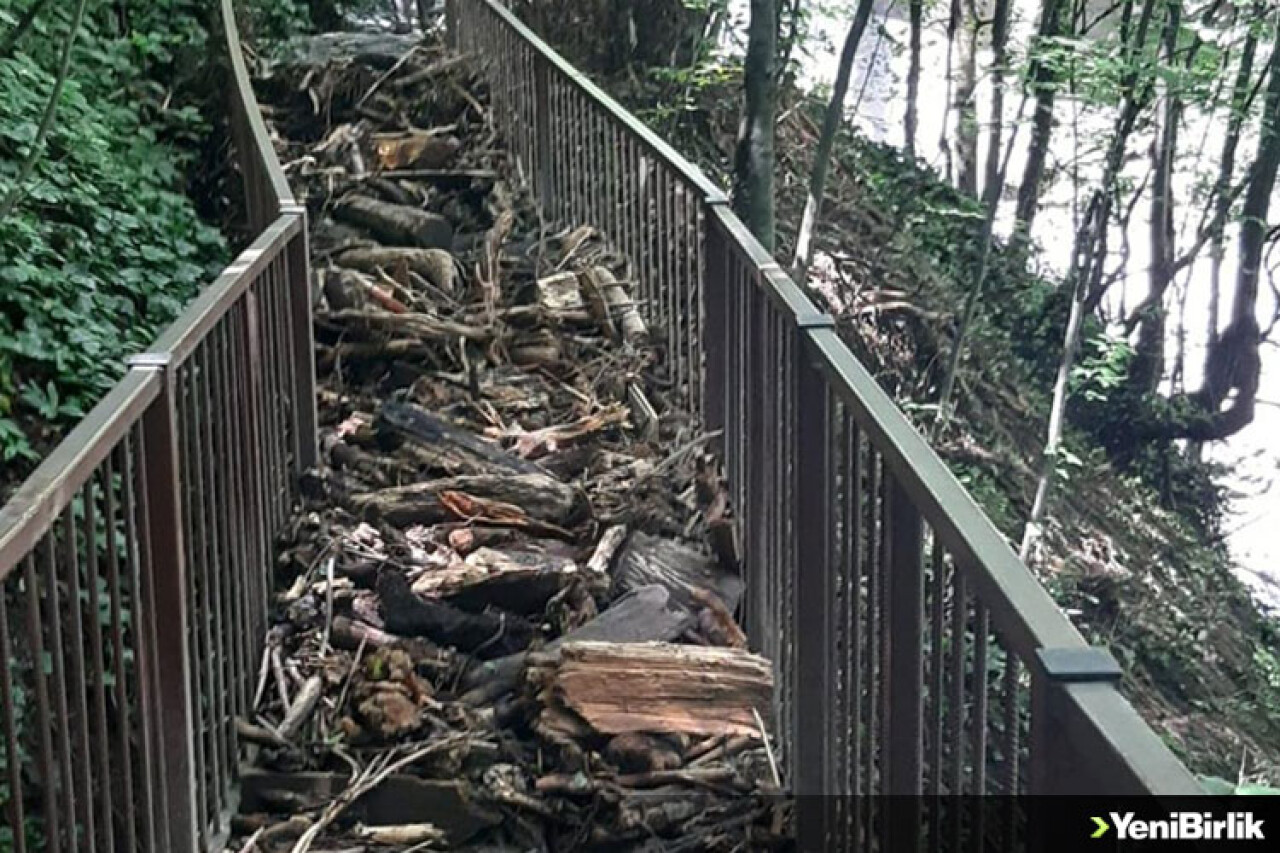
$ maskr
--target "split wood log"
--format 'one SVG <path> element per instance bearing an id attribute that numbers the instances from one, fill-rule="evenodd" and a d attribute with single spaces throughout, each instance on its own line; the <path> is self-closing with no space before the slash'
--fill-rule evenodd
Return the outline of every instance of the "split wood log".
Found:
<path id="1" fill-rule="evenodd" d="M 366 228 L 380 240 L 388 244 L 426 248 L 449 249 L 453 239 L 453 230 L 448 221 L 439 215 L 408 206 L 389 203 L 359 195 L 346 197 L 335 206 L 334 215 L 340 219 Z"/>
<path id="2" fill-rule="evenodd" d="M 695 613 L 704 605 L 698 596 L 699 592 L 710 592 L 717 596 L 729 612 L 736 610 L 744 588 L 744 583 L 739 575 L 725 570 L 714 560 L 702 552 L 684 544 L 637 531 L 629 537 L 617 560 L 614 572 L 614 591 L 624 591 L 655 583 L 662 585 L 671 591 L 673 598 Z"/>
<path id="3" fill-rule="evenodd" d="M 759 735 L 758 714 L 766 720 L 770 712 L 773 686 L 772 667 L 767 659 L 742 650 L 663 643 L 627 644 L 579 641 L 562 644 L 555 655 L 531 654 L 527 678 L 544 709 L 562 713 L 539 718 L 544 727 L 559 728 L 564 711 L 606 736 L 637 732 L 701 735 Z"/>
<path id="4" fill-rule="evenodd" d="M 420 275 L 434 286 L 448 293 L 457 292 L 457 263 L 451 254 L 443 249 L 434 248 L 388 247 L 350 248 L 333 258 L 338 265 L 372 273 L 382 270 L 395 276 L 395 271 L 403 267 Z"/>
<path id="5" fill-rule="evenodd" d="M 323 685 L 323 681 L 319 675 L 310 677 L 299 691 L 278 729 L 279 734 L 286 740 L 292 740 L 300 731 L 312 714 L 321 696 Z"/>
<path id="6" fill-rule="evenodd" d="M 638 346 L 646 344 L 649 336 L 648 330 L 635 304 L 622 283 L 618 281 L 606 267 L 596 266 L 578 273 L 580 287 L 589 307 L 607 334 L 616 339 L 620 338 L 627 343 Z"/>
<path id="7" fill-rule="evenodd" d="M 468 613 L 443 603 L 423 599 L 413 592 L 407 579 L 399 571 L 385 571 L 379 576 L 377 587 L 381 615 L 388 629 L 397 634 L 426 637 L 434 642 L 487 659 L 499 658 L 521 651 L 527 647 L 532 639 L 532 628 L 524 621 L 508 614 Z"/>
<path id="8" fill-rule="evenodd" d="M 561 271 L 537 280 L 536 286 L 539 305 L 550 311 L 580 310 L 584 305 L 577 274 L 571 271 Z"/>
<path id="9" fill-rule="evenodd" d="M 418 167 L 426 169 L 439 169 L 449 165 L 456 157 L 461 147 L 460 141 L 455 137 L 436 133 L 416 131 L 398 133 L 377 133 L 372 136 L 381 169 L 390 170 Z"/>
<path id="10" fill-rule="evenodd" d="M 391 433 L 411 440 L 415 446 L 415 457 L 438 470 L 454 474 L 496 474 L 501 472 L 524 474 L 544 474 L 536 465 L 508 452 L 496 445 L 478 438 L 472 433 L 455 427 L 433 413 L 411 404 L 388 401 L 382 405 L 375 425 L 381 433 Z"/>
<path id="11" fill-rule="evenodd" d="M 490 606 L 525 616 L 541 615 L 548 601 L 581 572 L 574 561 L 530 542 L 521 548 L 499 549 L 479 548 L 461 561 L 445 567 L 428 571 L 419 576 L 412 585 L 414 592 L 424 597 L 440 599 L 469 612 L 481 611 Z"/>
<path id="12" fill-rule="evenodd" d="M 530 473 L 510 475 L 479 475 L 461 476 L 384 489 L 352 496 L 350 500 L 354 511 L 367 517 L 381 518 L 393 525 L 431 524 L 463 517 L 468 502 L 483 510 L 490 508 L 502 511 L 502 516 L 486 514 L 484 520 L 493 523 L 526 526 L 529 518 L 560 526 L 572 517 L 578 505 L 578 494 L 573 488 L 548 475 Z M 457 500 L 458 495 L 472 500 Z M 493 501 L 501 505 L 494 508 Z"/>
<path id="13" fill-rule="evenodd" d="M 614 643 L 631 643 L 672 640 L 681 635 L 692 622 L 689 614 L 671 601 L 669 592 L 663 587 L 655 585 L 638 589 L 615 600 L 612 605 L 590 621 L 544 647 L 543 652 L 552 653 L 565 642 L 584 641 L 604 641 Z M 462 699 L 472 704 L 480 704 L 498 697 L 517 687 L 526 662 L 526 655 L 520 654 L 483 664 L 470 670 L 463 679 L 462 685 L 468 692 Z"/>

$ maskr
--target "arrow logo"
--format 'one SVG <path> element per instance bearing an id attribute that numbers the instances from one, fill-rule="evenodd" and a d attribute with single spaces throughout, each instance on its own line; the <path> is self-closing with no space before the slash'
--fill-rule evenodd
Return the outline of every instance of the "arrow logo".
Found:
<path id="1" fill-rule="evenodd" d="M 1097 828 L 1090 837 L 1096 839 L 1101 837 L 1109 831 L 1110 827 L 1106 821 L 1099 817 L 1094 816 L 1092 818 Z"/>

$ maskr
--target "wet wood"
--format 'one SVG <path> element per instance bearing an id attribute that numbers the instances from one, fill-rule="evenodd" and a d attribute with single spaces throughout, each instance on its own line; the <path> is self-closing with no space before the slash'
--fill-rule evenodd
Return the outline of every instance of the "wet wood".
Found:
<path id="1" fill-rule="evenodd" d="M 439 215 L 404 205 L 394 204 L 355 194 L 343 199 L 334 207 L 334 215 L 344 221 L 365 228 L 378 239 L 392 246 L 403 246 L 442 249 L 449 249 L 453 241 L 453 229 L 447 220 Z"/>

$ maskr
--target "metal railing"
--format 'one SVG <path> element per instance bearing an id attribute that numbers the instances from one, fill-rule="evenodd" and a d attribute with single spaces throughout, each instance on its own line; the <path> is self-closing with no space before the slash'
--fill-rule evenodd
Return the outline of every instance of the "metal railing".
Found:
<path id="1" fill-rule="evenodd" d="M 8 848 L 17 851 L 151 851 L 181 853 L 215 849 L 235 802 L 238 753 L 233 722 L 251 703 L 266 620 L 274 538 L 290 509 L 299 472 L 316 462 L 314 389 L 305 215 L 291 194 L 261 119 L 243 61 L 231 0 L 221 0 L 231 79 L 230 116 L 252 242 L 146 352 L 133 358 L 125 376 L 37 469 L 0 512 L 0 735 Z"/>
<path id="2" fill-rule="evenodd" d="M 842 342 L 831 317 L 819 311 L 730 211 L 726 197 L 704 175 L 584 77 L 496 0 L 450 0 L 447 9 L 451 39 L 486 68 L 493 114 L 546 216 L 563 224 L 595 224 L 630 259 L 632 283 L 669 356 L 666 369 L 673 384 L 685 384 L 708 429 L 721 429 L 728 478 L 745 538 L 746 626 L 757 647 L 774 661 L 777 675 L 776 730 L 788 785 L 798 794 L 1200 793 L 1199 784 L 1119 693 L 1120 668 L 1106 651 L 1090 647 L 916 430 Z M 895 825 L 916 833 L 924 817 L 935 840 L 975 832 L 1012 847 L 1018 828 L 1012 818 L 1001 826 L 961 825 L 956 812 L 922 814 L 927 799 L 908 800 L 906 820 L 889 822 L 870 799 L 830 798 L 818 821 L 801 821 L 802 828 L 847 839 L 885 838 Z"/>

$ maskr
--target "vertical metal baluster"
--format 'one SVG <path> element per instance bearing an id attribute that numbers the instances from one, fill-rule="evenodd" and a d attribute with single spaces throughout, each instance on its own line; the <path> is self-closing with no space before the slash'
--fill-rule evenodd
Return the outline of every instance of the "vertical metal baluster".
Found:
<path id="1" fill-rule="evenodd" d="M 981 600 L 975 600 L 975 631 L 973 707 L 973 718 L 971 722 L 971 736 L 973 740 L 973 792 L 980 797 L 987 795 L 987 781 L 986 766 L 987 762 L 988 688 L 987 669 L 989 621 L 989 612 Z M 975 842 L 980 846 L 986 846 L 985 808 L 980 805 L 973 810 L 976 821 Z"/>
<path id="2" fill-rule="evenodd" d="M 60 768 L 55 758 L 52 726 L 54 722 L 48 688 L 48 677 L 44 671 L 45 652 L 44 631 L 39 604 L 47 598 L 41 595 L 37 578 L 35 550 L 23 560 L 23 575 L 26 604 L 27 639 L 32 655 L 32 666 L 37 715 L 39 763 L 43 780 L 43 809 L 44 833 L 51 850 L 67 850 L 62 844 L 62 818 L 64 813 L 60 811 L 59 791 L 66 783 L 66 776 L 59 776 Z M 45 546 L 51 548 L 50 536 L 46 533 Z M 67 812 L 67 817 L 74 825 L 74 815 Z"/>
<path id="3" fill-rule="evenodd" d="M 11 643 L 8 617 L 9 595 L 5 585 L 0 583 L 0 732 L 3 736 L 7 770 L 8 798 L 8 821 L 12 833 L 13 853 L 26 853 L 26 815 L 23 794 L 22 763 L 20 756 L 17 716 L 15 712 L 14 701 L 17 694 L 11 668 L 16 662 Z M 38 679 L 40 674 L 34 670 L 42 664 L 36 659 L 33 663 L 33 676 Z"/>
<path id="4" fill-rule="evenodd" d="M 167 850 L 169 846 L 168 822 L 158 819 L 159 804 L 166 804 L 168 799 L 166 781 L 157 747 L 160 738 L 155 727 L 162 718 L 155 653 L 157 647 L 155 598 L 151 581 L 153 576 L 148 549 L 148 510 L 145 495 L 145 465 L 135 465 L 135 459 L 142 459 L 145 451 L 142 428 L 135 425 L 124 446 L 122 476 L 129 585 L 133 596 L 133 610 L 135 665 L 134 669 L 139 721 L 139 762 L 137 766 L 141 787 L 140 816 L 142 820 L 141 832 L 144 849 L 148 851 Z"/>
<path id="5" fill-rule="evenodd" d="M 115 781 L 111 773 L 110 738 L 108 731 L 105 675 L 106 669 L 100 610 L 102 602 L 99 587 L 99 567 L 96 531 L 95 477 L 91 475 L 81 490 L 84 512 L 82 529 L 85 543 L 85 561 L 86 605 L 80 612 L 82 620 L 88 624 L 90 665 L 92 669 L 93 715 L 92 754 L 84 755 L 90 766 L 87 776 L 91 787 L 98 787 L 99 811 L 97 822 L 100 850 L 114 851 L 114 813 L 112 797 Z M 91 685 L 84 683 L 81 689 L 88 692 Z"/>
<path id="6" fill-rule="evenodd" d="M 120 792 L 123 798 L 123 825 L 125 849 L 131 853 L 139 849 L 136 821 L 137 809 L 134 789 L 131 717 L 127 688 L 129 668 L 126 664 L 124 637 L 127 627 L 124 621 L 118 544 L 123 534 L 116 492 L 117 457 L 123 457 L 125 450 L 123 443 L 104 460 L 101 471 L 106 535 L 106 576 L 109 605 L 111 652 L 116 675 L 112 693 L 118 717 L 115 735 L 119 752 L 121 777 Z M 137 600 L 133 604 L 133 625 L 137 624 Z"/>
<path id="7" fill-rule="evenodd" d="M 210 572 L 206 577 L 209 605 L 205 620 L 209 627 L 212 695 L 208 699 L 211 718 L 209 722 L 215 748 L 216 761 L 213 766 L 213 797 L 217 808 L 210 817 L 220 821 L 229 787 L 234 760 L 230 754 L 230 717 L 226 704 L 229 687 L 225 680 L 227 657 L 221 590 L 226 574 L 227 552 L 223 519 L 224 498 L 221 471 L 222 449 L 217 439 L 215 424 L 223 415 L 223 406 L 215 404 L 213 386 L 217 379 L 215 375 L 215 335 L 212 331 L 199 348 L 202 379 L 200 385 L 204 415 L 201 423 L 203 452 L 202 463 L 205 468 L 209 536 Z M 292 390 L 288 399 L 297 400 Z"/>
<path id="8" fill-rule="evenodd" d="M 74 698 L 74 709 L 68 722 L 74 726 L 75 755 L 71 757 L 79 805 L 78 820 L 82 834 L 80 839 L 81 849 L 92 852 L 96 850 L 97 830 L 93 803 L 92 754 L 90 750 L 89 715 L 83 622 L 82 589 L 76 527 L 72 507 L 68 506 L 62 513 L 63 557 L 64 581 L 67 589 L 67 613 L 70 638 L 70 681 L 66 686 Z"/>
<path id="9" fill-rule="evenodd" d="M 948 793 L 952 807 L 949 822 L 952 849 L 959 850 L 962 840 L 962 813 L 959 797 L 969 792 L 964 788 L 965 754 L 964 744 L 965 688 L 966 628 L 968 612 L 968 597 L 966 580 L 958 565 L 954 561 L 951 574 L 952 586 L 950 685 L 950 701 L 947 711 L 948 742 L 950 746 L 950 781 Z"/>

